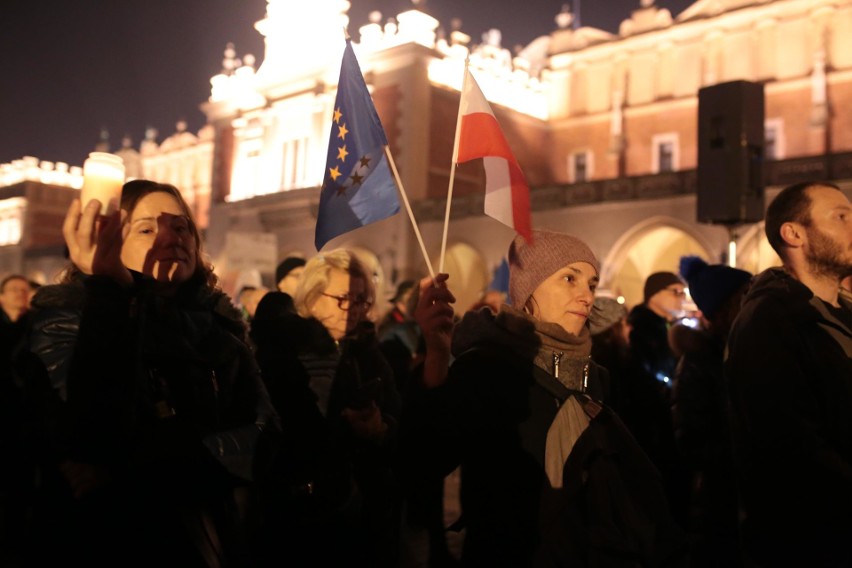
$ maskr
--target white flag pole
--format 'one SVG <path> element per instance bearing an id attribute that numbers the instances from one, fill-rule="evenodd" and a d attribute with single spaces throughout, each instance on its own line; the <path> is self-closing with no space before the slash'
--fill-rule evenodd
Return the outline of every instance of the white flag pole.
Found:
<path id="1" fill-rule="evenodd" d="M 443 273 L 447 239 L 455 175 L 458 156 L 458 150 L 460 138 L 460 129 L 462 118 L 462 106 L 465 89 L 468 79 L 468 73 L 469 58 L 466 58 L 465 63 L 462 88 L 460 92 L 460 97 L 455 134 L 451 168 L 446 206 L 439 265 L 439 273 Z"/>
<path id="2" fill-rule="evenodd" d="M 399 190 L 419 244 L 431 278 L 434 282 L 435 277 L 435 273 L 431 264 L 427 251 L 412 210 L 405 190 L 401 180 L 399 174 L 388 145 L 384 145 L 384 150 Z"/>

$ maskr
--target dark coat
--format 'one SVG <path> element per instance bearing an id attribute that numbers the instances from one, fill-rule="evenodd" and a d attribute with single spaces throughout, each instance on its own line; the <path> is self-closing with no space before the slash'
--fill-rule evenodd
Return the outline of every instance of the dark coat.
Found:
<path id="1" fill-rule="evenodd" d="M 320 322 L 312 318 L 306 319 L 286 310 L 266 309 L 275 305 L 264 298 L 252 323 L 251 335 L 264 381 L 282 421 L 282 437 L 274 477 L 265 487 L 266 522 L 259 547 L 264 562 L 276 565 L 288 558 L 311 558 L 319 564 L 345 562 L 353 566 L 386 566 L 395 564 L 397 490 L 392 468 L 395 455 L 400 404 L 392 372 L 379 350 L 374 327 L 366 321 L 337 345 Z M 372 403 L 377 406 L 389 430 L 380 442 L 358 438 L 342 414 L 345 408 L 367 409 Z"/>
<path id="2" fill-rule="evenodd" d="M 467 315 L 482 319 L 480 325 L 491 329 L 471 341 L 457 342 L 463 332 L 456 331 L 454 351 L 458 356 L 451 366 L 446 384 L 411 397 L 404 416 L 404 450 L 416 452 L 407 461 L 419 464 L 418 473 L 425 478 L 442 478 L 460 465 L 462 469 L 461 501 L 466 529 L 463 562 L 473 566 L 532 566 L 538 550 L 551 548 L 548 539 L 564 537 L 545 530 L 547 519 L 542 505 L 552 498 L 544 467 L 547 433 L 562 403 L 570 393 L 560 382 L 533 364 L 537 346 L 531 336 L 517 337 L 497 327 L 489 310 Z M 604 371 L 592 363 L 589 368 L 589 391 L 596 398 L 603 397 Z"/>
<path id="3" fill-rule="evenodd" d="M 200 289 L 167 299 L 158 296 L 143 277 L 132 288 L 122 288 L 107 278 L 90 277 L 67 284 L 42 288 L 36 296 L 28 352 L 18 364 L 27 386 L 28 396 L 40 420 L 46 478 L 54 481 L 52 495 L 51 525 L 42 535 L 55 553 L 94 563 L 109 561 L 127 565 L 163 562 L 198 564 L 203 557 L 235 555 L 240 539 L 233 491 L 252 480 L 255 447 L 262 433 L 276 417 L 245 341 L 243 329 L 225 296 Z M 67 462 L 82 463 L 104 473 L 106 480 L 82 498 L 73 498 L 55 468 Z"/>
<path id="4" fill-rule="evenodd" d="M 677 446 L 690 480 L 688 528 L 693 540 L 693 565 L 698 566 L 738 566 L 740 561 L 738 538 L 738 497 L 733 464 L 727 394 L 723 373 L 724 339 L 707 331 L 700 331 L 695 346 L 684 353 L 678 365 L 674 382 L 672 414 L 674 421 Z"/>
<path id="5" fill-rule="evenodd" d="M 0 563 L 6 558 L 13 558 L 16 551 L 25 552 L 25 538 L 29 530 L 35 475 L 35 471 L 29 449 L 30 444 L 25 435 L 27 428 L 27 418 L 24 408 L 23 394 L 15 379 L 12 366 L 15 354 L 21 347 L 28 319 L 27 313 L 13 323 L 0 308 L 0 454 L 4 463 L 0 470 L 0 542 Z"/>
<path id="6" fill-rule="evenodd" d="M 666 320 L 655 313 L 644 304 L 639 304 L 632 309 L 628 316 L 628 322 L 631 327 L 630 336 L 630 346 L 636 361 L 652 376 L 662 381 L 664 376 L 669 380 L 673 378 L 677 359 L 669 346 L 668 335 L 668 324 Z"/>
<path id="7" fill-rule="evenodd" d="M 852 330 L 829 313 L 822 301 L 815 297 L 808 288 L 781 269 L 770 269 L 756 276 L 729 337 L 725 370 L 732 407 L 732 435 L 744 509 L 743 542 L 751 557 L 766 565 L 852 565 L 852 546 L 848 545 L 852 527 Z"/>

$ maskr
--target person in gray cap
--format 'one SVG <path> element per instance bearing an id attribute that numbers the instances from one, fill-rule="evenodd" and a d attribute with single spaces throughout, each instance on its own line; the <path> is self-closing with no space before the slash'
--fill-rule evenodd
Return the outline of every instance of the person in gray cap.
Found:
<path id="1" fill-rule="evenodd" d="M 585 475 L 586 456 L 593 461 L 600 452 L 584 453 L 579 448 L 591 448 L 599 438 L 583 436 L 586 431 L 597 431 L 600 415 L 588 412 L 590 399 L 609 421 L 619 419 L 599 402 L 607 397 L 606 371 L 591 360 L 591 335 L 588 323 L 599 278 L 600 263 L 588 245 L 574 235 L 534 230 L 532 243 L 517 235 L 509 247 L 509 305 L 503 305 L 497 315 L 487 308 L 467 313 L 452 332 L 452 296 L 446 288 L 446 275 L 422 280 L 416 316 L 427 345 L 423 379 L 426 395 L 408 408 L 409 434 L 407 448 L 416 448 L 423 469 L 442 476 L 461 464 L 462 484 L 461 495 L 466 531 L 462 563 L 477 566 L 585 565 L 590 554 L 607 564 L 614 554 L 632 558 L 631 544 L 620 540 L 616 551 L 608 547 L 621 537 L 598 547 L 589 534 L 617 522 L 611 517 L 600 523 L 601 516 L 623 509 L 629 489 L 605 505 L 597 501 L 579 514 L 582 489 L 571 485 Z M 643 486 L 643 498 L 658 495 L 665 508 L 657 473 L 619 421 L 620 430 L 652 473 L 654 488 L 645 487 L 643 473 L 630 471 L 632 487 Z M 659 517 L 650 514 L 652 533 L 668 535 L 666 522 L 655 524 Z M 590 499 L 610 494 L 604 481 L 600 493 Z M 456 358 L 447 370 L 450 353 Z M 634 527 L 627 521 L 624 534 Z M 580 515 L 587 519 L 573 526 Z"/>
<path id="2" fill-rule="evenodd" d="M 629 333 L 630 328 L 627 322 L 628 311 L 625 305 L 612 298 L 606 297 L 596 297 L 590 317 L 590 330 L 592 338 L 592 356 L 594 361 L 606 368 L 610 376 L 610 389 L 608 402 L 623 418 L 619 407 L 624 405 L 627 383 L 631 374 L 629 370 L 630 364 Z"/>

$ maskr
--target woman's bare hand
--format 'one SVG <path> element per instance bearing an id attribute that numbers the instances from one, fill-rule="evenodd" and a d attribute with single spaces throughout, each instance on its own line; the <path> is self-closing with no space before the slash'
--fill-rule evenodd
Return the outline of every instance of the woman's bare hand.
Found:
<path id="1" fill-rule="evenodd" d="M 420 294 L 415 312 L 414 317 L 421 329 L 426 346 L 426 357 L 424 363 L 424 382 L 427 387 L 439 386 L 445 381 L 450 357 L 452 332 L 454 324 L 454 312 L 450 304 L 455 302 L 455 298 L 446 285 L 448 274 L 438 274 L 434 280 L 430 277 L 423 278 L 420 282 L 419 288 Z"/>
<path id="2" fill-rule="evenodd" d="M 69 207 L 63 226 L 63 235 L 69 251 L 69 257 L 78 269 L 85 274 L 105 275 L 124 285 L 132 284 L 132 277 L 121 261 L 122 233 L 122 219 L 127 214 L 111 204 L 109 213 L 104 216 L 99 215 L 101 203 L 92 199 L 82 211 L 80 199 L 75 199 Z"/>

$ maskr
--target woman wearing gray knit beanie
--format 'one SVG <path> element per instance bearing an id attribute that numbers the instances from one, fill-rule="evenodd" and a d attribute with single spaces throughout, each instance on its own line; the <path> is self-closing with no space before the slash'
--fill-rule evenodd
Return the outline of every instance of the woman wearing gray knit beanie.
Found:
<path id="1" fill-rule="evenodd" d="M 589 247 L 577 237 L 550 231 L 534 231 L 532 243 L 517 235 L 509 247 L 509 305 L 504 305 L 496 316 L 488 310 L 467 313 L 451 333 L 447 275 L 421 281 L 421 294 L 416 315 L 427 343 L 423 397 L 409 405 L 407 446 L 417 448 L 414 460 L 421 475 L 449 473 L 458 464 L 462 469 L 462 506 L 466 531 L 462 560 L 465 565 L 534 566 L 586 566 L 631 553 L 630 528 L 602 545 L 591 534 L 620 523 L 608 514 L 634 502 L 587 503 L 585 493 L 587 458 L 597 454 L 600 437 L 583 436 L 600 412 L 636 446 L 614 414 L 598 402 L 606 397 L 606 371 L 591 361 L 591 338 L 588 323 L 599 278 L 599 262 Z M 646 492 L 653 498 L 663 495 L 658 484 Z M 657 474 L 651 467 L 636 474 L 652 477 Z M 636 548 L 638 566 L 644 553 Z M 640 460 L 647 460 L 636 445 Z M 455 359 L 448 369 L 450 354 Z M 666 527 L 654 527 L 665 534 Z"/>

